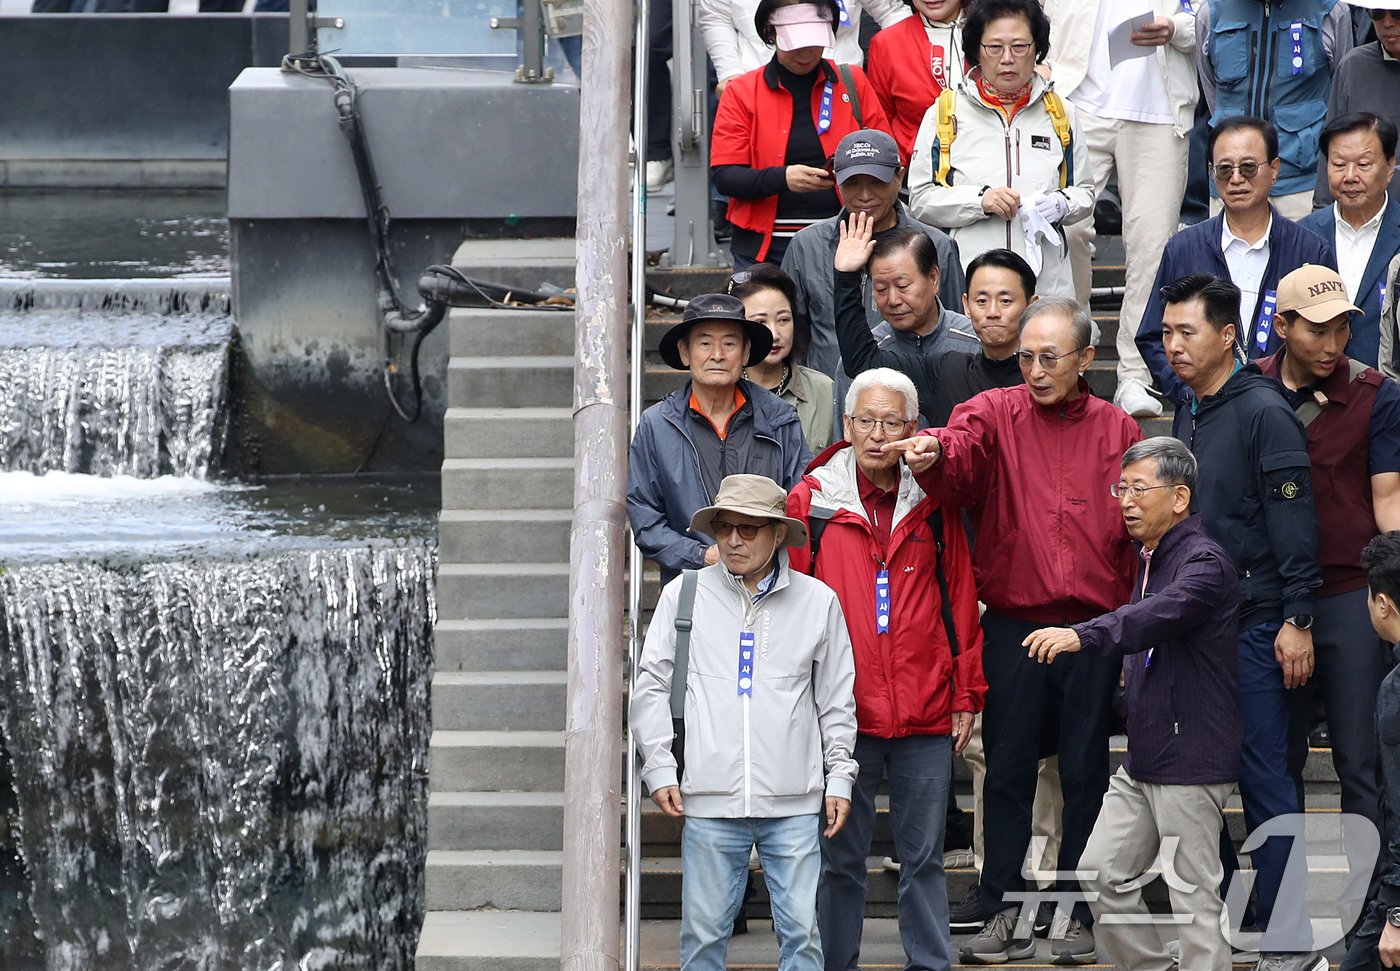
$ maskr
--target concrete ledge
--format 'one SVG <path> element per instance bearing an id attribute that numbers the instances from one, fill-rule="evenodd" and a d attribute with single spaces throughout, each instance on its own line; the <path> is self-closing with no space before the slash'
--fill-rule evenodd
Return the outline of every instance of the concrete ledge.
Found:
<path id="1" fill-rule="evenodd" d="M 226 186 L 227 166 L 223 160 L 171 159 L 128 160 L 124 159 L 0 159 L 0 187 L 19 189 L 217 189 Z"/>
<path id="2" fill-rule="evenodd" d="M 432 911 L 426 914 L 416 956 L 416 968 L 420 971 L 558 971 L 561 946 L 560 914 L 551 912 L 493 911 Z"/>

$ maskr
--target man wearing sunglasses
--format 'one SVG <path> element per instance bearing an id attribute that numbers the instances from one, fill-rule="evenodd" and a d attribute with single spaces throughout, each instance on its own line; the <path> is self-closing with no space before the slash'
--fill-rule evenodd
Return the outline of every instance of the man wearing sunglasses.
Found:
<path id="1" fill-rule="evenodd" d="M 1225 205 L 1222 212 L 1173 236 L 1162 256 L 1153 288 L 1137 332 L 1136 342 L 1160 390 L 1179 407 L 1189 399 L 1188 387 L 1174 372 L 1162 345 L 1163 321 L 1162 288 L 1178 279 L 1202 272 L 1233 282 L 1241 293 L 1235 337 L 1237 357 L 1244 360 L 1266 356 L 1278 349 L 1279 341 L 1273 327 L 1279 280 L 1297 267 L 1308 263 L 1338 268 L 1333 244 L 1282 215 L 1270 202 L 1270 189 L 1278 178 L 1281 164 L 1278 134 L 1273 124 L 1257 118 L 1243 116 L 1222 120 L 1210 133 L 1208 151 L 1214 179 Z"/>

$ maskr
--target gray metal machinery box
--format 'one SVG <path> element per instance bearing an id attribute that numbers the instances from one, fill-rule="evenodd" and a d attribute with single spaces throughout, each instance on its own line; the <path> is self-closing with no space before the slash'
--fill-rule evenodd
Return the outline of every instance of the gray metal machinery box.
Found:
<path id="1" fill-rule="evenodd" d="M 331 83 L 274 69 L 249 68 L 231 85 L 228 196 L 235 315 L 241 339 L 235 393 L 241 403 L 233 436 L 234 466 L 245 474 L 425 471 L 440 467 L 448 349 L 446 324 L 426 339 L 421 356 L 424 416 L 411 426 L 392 413 L 384 388 L 384 342 L 378 309 L 374 251 L 351 149 L 339 127 Z M 448 263 L 463 239 L 573 236 L 576 211 L 578 148 L 578 88 L 561 84 L 517 85 L 507 73 L 475 70 L 392 67 L 347 69 L 358 89 L 361 118 L 390 222 L 392 261 L 403 303 L 417 307 L 416 279 L 427 264 Z M 407 357 L 400 355 L 399 394 L 408 398 Z"/>

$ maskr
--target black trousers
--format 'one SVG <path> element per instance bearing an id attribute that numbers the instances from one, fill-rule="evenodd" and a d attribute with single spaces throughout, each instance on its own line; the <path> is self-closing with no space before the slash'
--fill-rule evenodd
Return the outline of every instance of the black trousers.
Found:
<path id="1" fill-rule="evenodd" d="M 1040 758 L 1057 753 L 1063 794 L 1062 837 L 1057 866 L 1062 873 L 1075 870 L 1097 818 L 1109 780 L 1108 727 L 1112 695 L 1121 665 L 1118 660 L 1078 654 L 1062 655 L 1046 666 L 1029 659 L 1021 642 L 1030 632 L 1047 625 L 1020 621 L 988 613 L 983 616 L 984 645 L 983 662 L 988 688 L 982 726 L 985 752 L 984 819 L 985 859 L 980 888 L 984 907 L 989 914 L 1021 905 L 1020 900 L 1005 901 L 1004 894 L 1027 890 L 1022 868 L 1030 841 L 1032 808 Z M 1082 900 L 1074 906 L 1074 917 L 1087 924 L 1093 919 Z M 1080 890 L 1077 880 L 1062 880 L 1054 888 L 1062 893 Z"/>

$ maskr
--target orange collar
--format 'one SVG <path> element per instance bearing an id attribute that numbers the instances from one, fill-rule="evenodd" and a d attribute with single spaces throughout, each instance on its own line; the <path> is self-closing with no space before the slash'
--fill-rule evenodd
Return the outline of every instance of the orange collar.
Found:
<path id="1" fill-rule="evenodd" d="M 734 409 L 726 420 L 725 426 L 722 428 L 715 424 L 714 420 L 700 408 L 698 400 L 692 390 L 689 401 L 689 409 L 704 418 L 710 423 L 720 441 L 726 440 L 728 425 L 739 412 L 748 399 L 736 384 L 734 392 Z"/>
<path id="2" fill-rule="evenodd" d="M 1009 123 L 1014 117 L 1017 112 L 1029 104 L 1031 93 L 1034 83 L 1034 77 L 1027 83 L 1019 93 L 1015 101 L 1008 104 L 1000 93 L 986 81 L 985 77 L 979 75 L 976 81 L 979 91 L 985 103 L 1001 112 Z"/>

